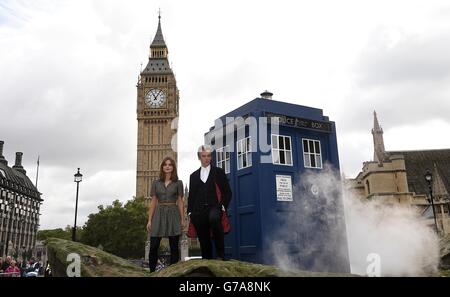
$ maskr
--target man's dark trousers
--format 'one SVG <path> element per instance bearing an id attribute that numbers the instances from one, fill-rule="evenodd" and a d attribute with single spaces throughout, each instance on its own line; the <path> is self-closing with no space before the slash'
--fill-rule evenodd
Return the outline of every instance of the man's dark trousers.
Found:
<path id="1" fill-rule="evenodd" d="M 213 257 L 212 253 L 211 232 L 213 238 L 217 253 L 217 257 L 224 259 L 224 233 L 223 228 L 221 222 L 221 218 L 222 212 L 219 205 L 204 205 L 203 209 L 199 212 L 191 215 L 191 219 L 193 224 L 196 229 L 198 238 L 200 243 L 202 254 L 202 259 L 212 259 Z"/>

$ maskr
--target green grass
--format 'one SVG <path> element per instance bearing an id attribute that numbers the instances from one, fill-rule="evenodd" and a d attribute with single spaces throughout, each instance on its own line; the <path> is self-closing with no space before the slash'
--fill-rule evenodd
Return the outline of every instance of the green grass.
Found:
<path id="1" fill-rule="evenodd" d="M 70 253 L 76 253 L 80 255 L 81 259 L 81 276 L 125 276 L 142 277 L 149 276 L 149 272 L 141 267 L 139 267 L 128 261 L 99 249 L 76 242 L 54 238 L 50 238 L 46 240 L 50 264 L 54 267 L 57 274 L 64 274 L 56 276 L 64 276 L 68 264 L 71 264 L 65 260 Z"/>
<path id="2" fill-rule="evenodd" d="M 48 251 L 49 260 L 54 272 L 54 276 L 65 276 L 68 263 L 66 260 L 68 254 L 73 253 L 79 254 L 81 258 L 81 276 L 88 277 L 103 277 L 107 276 L 120 277 L 144 277 L 148 276 L 157 277 L 209 276 L 218 277 L 341 277 L 356 276 L 348 273 L 327 273 L 300 271 L 298 270 L 284 271 L 274 266 L 250 263 L 233 260 L 226 261 L 212 260 L 192 260 L 175 264 L 167 267 L 155 273 L 151 273 L 146 269 L 139 267 L 128 261 L 99 249 L 76 242 L 54 238 L 50 238 L 46 240 Z"/>
<path id="3" fill-rule="evenodd" d="M 180 262 L 174 265 L 169 266 L 162 270 L 151 274 L 152 277 L 170 277 L 193 276 L 204 276 L 227 277 L 341 277 L 356 276 L 348 273 L 331 273 L 311 272 L 296 270 L 284 271 L 274 266 L 250 263 L 233 260 L 226 261 L 212 260 L 191 260 L 184 262 Z"/>

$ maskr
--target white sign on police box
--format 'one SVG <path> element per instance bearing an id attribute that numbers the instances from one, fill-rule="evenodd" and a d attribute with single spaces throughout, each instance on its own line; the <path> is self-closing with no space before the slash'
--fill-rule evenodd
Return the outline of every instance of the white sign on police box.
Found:
<path id="1" fill-rule="evenodd" d="M 292 180 L 291 176 L 287 175 L 276 175 L 276 185 L 277 197 L 277 201 L 293 201 L 292 186 Z"/>

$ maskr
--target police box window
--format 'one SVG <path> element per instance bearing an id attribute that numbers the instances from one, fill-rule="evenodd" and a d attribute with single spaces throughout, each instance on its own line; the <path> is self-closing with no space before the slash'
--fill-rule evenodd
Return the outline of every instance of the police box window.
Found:
<path id="1" fill-rule="evenodd" d="M 290 136 L 286 136 L 276 135 L 272 134 L 272 156 L 273 164 L 284 165 L 288 165 L 292 166 L 292 155 L 291 138 Z"/>
<path id="2" fill-rule="evenodd" d="M 226 146 L 215 150 L 217 151 L 216 152 L 216 155 L 217 167 L 219 167 L 223 169 L 227 174 L 230 173 L 230 150 L 229 146 Z"/>
<path id="3" fill-rule="evenodd" d="M 322 167 L 322 161 L 321 152 L 320 141 L 308 139 L 302 139 L 303 144 L 304 164 L 305 168 L 317 168 L 321 169 Z"/>
<path id="4" fill-rule="evenodd" d="M 247 137 L 245 138 L 237 141 L 237 164 L 238 170 L 241 169 L 249 167 L 252 165 L 251 154 L 251 137 Z"/>

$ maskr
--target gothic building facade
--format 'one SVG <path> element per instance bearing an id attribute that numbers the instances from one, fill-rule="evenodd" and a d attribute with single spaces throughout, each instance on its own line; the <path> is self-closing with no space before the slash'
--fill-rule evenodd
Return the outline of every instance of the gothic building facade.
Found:
<path id="1" fill-rule="evenodd" d="M 4 142 L 0 140 L 0 257 L 19 255 L 24 252 L 28 252 L 34 249 L 36 242 L 36 236 L 39 225 L 40 206 L 43 201 L 39 192 L 26 174 L 26 170 L 22 167 L 22 152 L 16 152 L 15 166 L 8 166 L 8 162 L 3 155 L 3 148 Z"/>
<path id="2" fill-rule="evenodd" d="M 364 162 L 362 170 L 355 179 L 346 179 L 346 186 L 348 190 L 361 199 L 374 199 L 381 200 L 389 205 L 401 204 L 413 207 L 420 213 L 425 221 L 432 227 L 435 223 L 430 197 L 430 188 L 424 176 L 428 170 L 432 173 L 431 189 L 438 232 L 444 234 L 450 234 L 450 219 L 449 215 L 450 203 L 450 149 L 421 150 L 409 151 L 386 151 L 384 143 L 383 130 L 380 125 L 376 114 L 374 111 L 374 126 L 372 130 L 374 149 L 373 161 Z"/>

